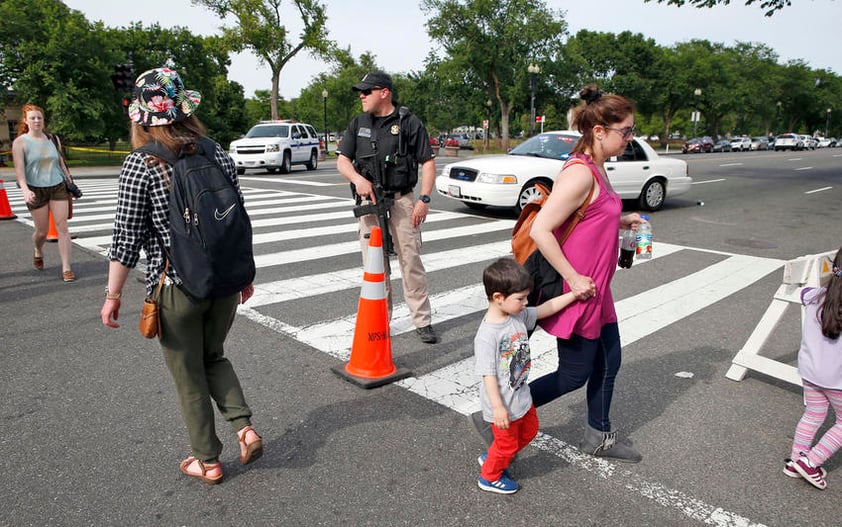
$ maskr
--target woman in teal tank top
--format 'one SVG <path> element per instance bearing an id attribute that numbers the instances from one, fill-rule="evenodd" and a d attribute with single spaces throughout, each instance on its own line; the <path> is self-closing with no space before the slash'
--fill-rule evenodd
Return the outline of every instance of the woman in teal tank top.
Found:
<path id="1" fill-rule="evenodd" d="M 12 146 L 15 175 L 32 218 L 35 228 L 33 235 L 33 266 L 38 270 L 44 270 L 43 248 L 49 231 L 51 212 L 58 237 L 58 248 L 62 266 L 62 278 L 65 283 L 75 281 L 75 276 L 71 269 L 71 250 L 72 244 L 68 229 L 69 201 L 64 179 L 70 180 L 69 173 L 56 147 L 47 135 L 44 123 L 44 112 L 42 108 L 31 104 L 25 104 L 22 110 L 23 117 L 18 126 L 18 135 Z"/>

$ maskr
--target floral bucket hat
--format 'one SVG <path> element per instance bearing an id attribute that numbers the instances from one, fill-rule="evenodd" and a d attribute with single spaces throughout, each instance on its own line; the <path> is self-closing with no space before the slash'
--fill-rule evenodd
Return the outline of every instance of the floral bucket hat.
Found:
<path id="1" fill-rule="evenodd" d="M 156 68 L 142 73 L 136 80 L 134 90 L 134 98 L 128 109 L 129 118 L 134 122 L 144 126 L 162 126 L 181 121 L 193 114 L 201 101 L 201 92 L 186 89 L 177 71 L 166 68 Z"/>

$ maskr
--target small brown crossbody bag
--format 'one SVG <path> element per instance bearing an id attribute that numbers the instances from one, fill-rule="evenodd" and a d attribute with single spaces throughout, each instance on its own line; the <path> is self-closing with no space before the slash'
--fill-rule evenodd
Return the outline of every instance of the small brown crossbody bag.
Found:
<path id="1" fill-rule="evenodd" d="M 144 301 L 139 323 L 139 330 L 142 336 L 146 338 L 155 338 L 160 337 L 161 331 L 159 301 L 161 292 L 165 279 L 169 261 L 167 260 L 156 290 L 153 297 L 147 297 Z"/>

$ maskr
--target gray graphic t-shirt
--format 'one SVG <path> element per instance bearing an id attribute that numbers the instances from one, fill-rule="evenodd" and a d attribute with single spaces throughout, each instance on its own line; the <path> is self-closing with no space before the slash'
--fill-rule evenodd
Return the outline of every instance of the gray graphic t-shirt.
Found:
<path id="1" fill-rule="evenodd" d="M 501 323 L 489 323 L 483 319 L 474 341 L 475 371 L 479 376 L 496 375 L 502 399 L 509 413 L 510 419 L 515 420 L 520 418 L 528 411 L 532 404 L 531 394 L 527 382 L 528 374 L 531 367 L 531 360 L 527 330 L 535 328 L 537 321 L 537 311 L 535 307 L 528 307 L 518 315 L 510 315 L 506 321 Z M 480 390 L 483 419 L 488 422 L 493 422 L 493 412 L 486 392 L 481 386 Z"/>

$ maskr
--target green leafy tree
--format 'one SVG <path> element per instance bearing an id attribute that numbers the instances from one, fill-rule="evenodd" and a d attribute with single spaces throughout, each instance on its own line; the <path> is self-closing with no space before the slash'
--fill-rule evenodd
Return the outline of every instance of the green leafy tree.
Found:
<path id="1" fill-rule="evenodd" d="M 20 0 L 13 2 L 0 2 L 0 80 L 0 86 L 13 90 L 19 104 L 32 103 L 45 108 L 49 129 L 72 141 L 80 141 L 107 136 L 121 117 L 110 78 L 115 54 L 109 51 L 113 46 L 101 24 L 90 24 L 80 12 L 68 9 L 62 2 L 46 2 L 39 0 Z"/>
<path id="2" fill-rule="evenodd" d="M 442 46 L 448 55 L 452 68 L 460 73 L 453 80 L 466 86 L 482 85 L 480 100 L 485 100 L 487 93 L 496 102 L 501 118 L 501 130 L 504 149 L 509 147 L 509 121 L 518 101 L 524 101 L 529 90 L 528 64 L 534 63 L 540 66 L 550 61 L 562 46 L 567 26 L 561 14 L 547 7 L 543 1 L 521 0 L 422 0 L 422 10 L 431 16 L 427 23 L 428 34 Z"/>
<path id="3" fill-rule="evenodd" d="M 238 21 L 238 26 L 222 29 L 227 43 L 232 51 L 250 50 L 259 58 L 260 62 L 268 66 L 271 72 L 271 96 L 270 103 L 272 119 L 278 119 L 280 114 L 278 109 L 280 75 L 285 65 L 302 50 L 309 51 L 311 55 L 327 59 L 331 58 L 330 53 L 335 46 L 327 37 L 325 7 L 317 0 L 293 0 L 292 3 L 300 18 L 303 28 L 297 40 L 291 36 L 291 32 L 283 22 L 285 18 L 282 13 L 283 0 L 192 0 L 194 4 L 204 5 L 221 17 L 232 16 Z"/>
<path id="4" fill-rule="evenodd" d="M 712 8 L 719 5 L 729 5 L 731 0 L 644 0 L 644 2 L 649 2 L 654 1 L 658 3 L 665 3 L 668 5 L 675 5 L 680 7 L 688 4 L 698 8 Z M 759 4 L 762 9 L 766 9 L 765 15 L 770 16 L 787 6 L 791 6 L 791 0 L 745 0 L 744 5 Z"/>
<path id="5" fill-rule="evenodd" d="M 248 120 L 245 111 L 245 102 L 242 85 L 227 80 L 227 67 L 230 61 L 227 49 L 221 37 L 205 37 L 194 35 L 187 28 L 179 27 L 167 29 L 155 24 L 145 27 L 139 23 L 134 23 L 130 27 L 110 30 L 121 62 L 133 61 L 135 75 L 156 67 L 170 67 L 178 71 L 187 86 L 202 93 L 202 102 L 198 115 L 208 129 L 208 134 L 223 145 L 240 136 L 248 127 Z M 122 122 L 127 131 L 127 121 L 123 115 Z"/>

